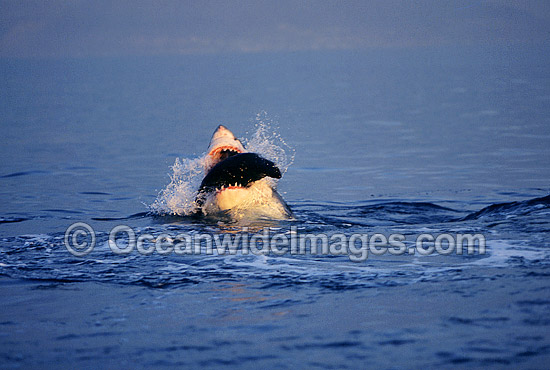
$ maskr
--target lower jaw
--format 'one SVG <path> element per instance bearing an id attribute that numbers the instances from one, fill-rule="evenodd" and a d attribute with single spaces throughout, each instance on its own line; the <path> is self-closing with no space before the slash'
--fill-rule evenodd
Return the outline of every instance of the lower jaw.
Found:
<path id="1" fill-rule="evenodd" d="M 233 208 L 245 201 L 249 194 L 249 189 L 244 187 L 234 186 L 230 186 L 232 187 L 227 187 L 221 190 L 216 193 L 216 201 L 217 205 L 221 210 L 225 210 Z"/>

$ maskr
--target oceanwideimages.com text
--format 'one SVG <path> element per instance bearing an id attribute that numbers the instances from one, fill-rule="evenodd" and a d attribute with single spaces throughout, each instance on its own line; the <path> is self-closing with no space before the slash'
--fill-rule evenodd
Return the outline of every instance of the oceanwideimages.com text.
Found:
<path id="1" fill-rule="evenodd" d="M 336 233 L 329 234 L 321 233 L 300 233 L 295 226 L 284 232 L 275 233 L 267 227 L 258 232 L 251 233 L 247 227 L 243 227 L 239 232 L 225 233 L 182 233 L 174 234 L 164 233 L 156 235 L 139 232 L 126 225 L 117 225 L 110 231 L 107 244 L 113 253 L 123 255 L 134 253 L 149 255 L 156 253 L 160 255 L 174 254 L 179 255 L 233 255 L 237 254 L 270 255 L 281 256 L 286 254 L 295 255 L 318 255 L 347 256 L 353 263 L 367 260 L 370 255 L 379 256 L 387 254 L 394 255 L 447 255 L 454 254 L 461 255 L 486 254 L 486 239 L 483 234 L 453 234 L 449 233 L 433 234 L 426 233 L 414 236 L 414 240 L 407 240 L 407 236 L 397 233 L 387 235 L 380 233 L 363 234 L 359 233 L 354 234 Z M 84 257 L 94 250 L 96 242 L 95 230 L 83 221 L 72 225 L 67 229 L 64 240 L 67 250 L 75 256 Z"/>

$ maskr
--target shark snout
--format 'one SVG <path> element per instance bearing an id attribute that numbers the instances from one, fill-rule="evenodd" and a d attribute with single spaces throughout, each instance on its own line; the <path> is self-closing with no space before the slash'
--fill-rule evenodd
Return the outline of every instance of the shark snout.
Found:
<path id="1" fill-rule="evenodd" d="M 219 125 L 215 131 L 210 142 L 207 154 L 207 170 L 211 168 L 221 161 L 236 154 L 245 153 L 246 151 L 241 142 L 236 138 L 232 132 L 223 125 Z"/>

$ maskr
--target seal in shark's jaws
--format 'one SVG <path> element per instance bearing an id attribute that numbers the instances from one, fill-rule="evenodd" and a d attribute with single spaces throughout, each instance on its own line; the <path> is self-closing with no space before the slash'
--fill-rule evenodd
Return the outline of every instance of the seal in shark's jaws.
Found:
<path id="1" fill-rule="evenodd" d="M 220 125 L 213 134 L 205 160 L 205 169 L 206 175 L 202 181 L 196 200 L 197 204 L 205 215 L 225 212 L 235 217 L 263 217 L 273 219 L 293 219 L 292 213 L 282 198 L 275 190 L 275 183 L 272 179 L 280 179 L 282 175 L 280 170 L 275 163 L 262 157 L 255 153 L 248 153 L 242 144 L 233 134 L 230 130 Z"/>
<path id="2" fill-rule="evenodd" d="M 270 177 L 280 179 L 282 175 L 279 169 L 273 162 L 263 158 L 254 153 L 244 153 L 231 156 L 223 160 L 217 164 L 211 169 L 203 180 L 200 187 L 199 192 L 205 192 L 214 190 L 218 191 L 231 186 L 243 188 L 247 187 L 252 183 L 266 177 Z"/>

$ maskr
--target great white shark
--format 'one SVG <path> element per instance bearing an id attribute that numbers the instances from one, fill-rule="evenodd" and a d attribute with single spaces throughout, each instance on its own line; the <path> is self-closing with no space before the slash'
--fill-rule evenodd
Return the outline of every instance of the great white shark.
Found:
<path id="1" fill-rule="evenodd" d="M 280 170 L 275 163 L 256 154 L 248 152 L 240 141 L 229 129 L 221 125 L 214 132 L 204 159 L 205 167 L 205 176 L 201 183 L 196 199 L 201 212 L 206 215 L 216 214 L 220 212 L 227 213 L 234 217 L 262 217 L 272 219 L 292 219 L 293 215 L 290 209 L 283 199 L 276 191 L 276 179 L 280 179 L 282 175 Z"/>

